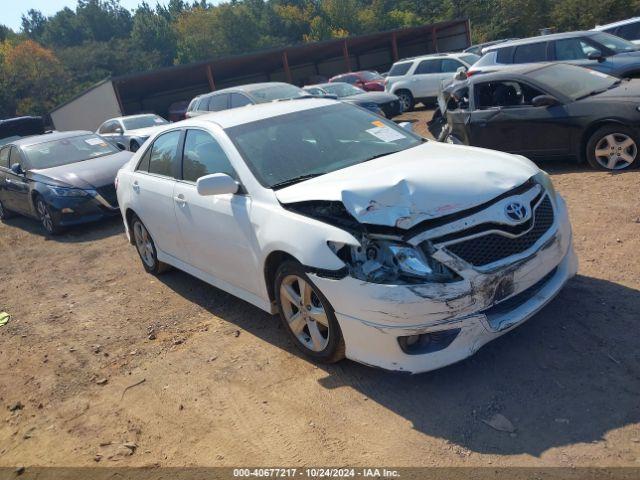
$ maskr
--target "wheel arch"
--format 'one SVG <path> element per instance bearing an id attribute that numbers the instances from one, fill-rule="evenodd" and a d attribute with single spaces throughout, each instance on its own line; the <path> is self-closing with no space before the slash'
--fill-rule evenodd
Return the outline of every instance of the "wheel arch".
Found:
<path id="1" fill-rule="evenodd" d="M 138 216 L 136 212 L 132 209 L 129 206 L 125 211 L 125 218 L 126 226 L 128 231 L 131 232 L 132 226 L 132 220 L 134 215 Z M 135 245 L 135 242 L 132 234 L 130 232 L 128 236 L 129 242 L 130 244 Z"/>
<path id="2" fill-rule="evenodd" d="M 291 260 L 300 263 L 294 256 L 281 250 L 275 250 L 268 254 L 265 260 L 263 271 L 266 288 L 270 304 L 275 306 L 276 300 L 274 286 L 275 277 L 279 266 L 286 260 Z"/>

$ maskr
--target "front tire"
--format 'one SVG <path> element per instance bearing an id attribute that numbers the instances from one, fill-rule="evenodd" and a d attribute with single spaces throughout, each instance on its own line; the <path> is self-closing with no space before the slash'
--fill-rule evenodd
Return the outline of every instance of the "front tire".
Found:
<path id="1" fill-rule="evenodd" d="M 163 262 L 159 261 L 157 257 L 157 251 L 153 239 L 143 223 L 135 214 L 131 221 L 131 229 L 133 233 L 134 241 L 136 248 L 142 262 L 143 266 L 147 272 L 155 275 L 159 275 L 167 270 L 169 266 Z"/>
<path id="2" fill-rule="evenodd" d="M 59 235 L 62 231 L 61 227 L 57 223 L 50 208 L 41 196 L 37 196 L 35 201 L 36 211 L 41 224 L 47 234 L 52 235 Z"/>
<path id="3" fill-rule="evenodd" d="M 294 261 L 286 261 L 278 268 L 275 278 L 274 287 L 275 295 L 281 321 L 297 347 L 304 355 L 313 360 L 324 363 L 335 363 L 345 358 L 345 343 L 333 309 L 328 301 L 309 279 L 301 265 Z"/>
<path id="4" fill-rule="evenodd" d="M 639 141 L 638 136 L 633 130 L 621 125 L 607 125 L 595 131 L 587 142 L 586 151 L 586 158 L 591 167 L 601 170 L 612 171 L 618 171 L 637 167 L 640 162 Z"/>

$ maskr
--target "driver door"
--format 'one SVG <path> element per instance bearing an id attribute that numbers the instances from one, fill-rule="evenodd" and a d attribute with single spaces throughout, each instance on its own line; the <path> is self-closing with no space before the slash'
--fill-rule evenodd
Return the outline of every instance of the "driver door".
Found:
<path id="1" fill-rule="evenodd" d="M 531 103 L 532 99 L 545 93 L 524 83 L 506 80 L 480 83 L 474 85 L 475 108 L 469 116 L 469 144 L 528 156 L 549 157 L 569 155 L 571 146 L 571 128 L 566 106 L 560 105 L 534 107 Z"/>
<path id="2" fill-rule="evenodd" d="M 176 182 L 174 197 L 174 208 L 187 260 L 190 265 L 226 283 L 255 294 L 259 292 L 259 279 L 261 274 L 254 252 L 255 237 L 250 217 L 251 197 L 241 191 L 235 194 L 203 196 L 198 193 L 196 185 L 197 179 L 203 176 L 215 173 L 225 173 L 238 180 L 237 175 L 224 151 L 217 140 L 208 131 L 192 128 L 187 130 L 182 157 L 182 178 Z"/>
<path id="3" fill-rule="evenodd" d="M 19 151 L 15 146 L 10 147 L 5 147 L 0 154 L 0 167 L 2 171 L 1 179 L 4 183 L 0 191 L 2 196 L 1 199 L 5 208 L 18 213 L 29 215 L 31 211 L 29 199 L 29 183 L 25 174 L 19 175 L 13 172 L 10 168 L 13 164 L 20 164 L 25 171 L 26 166 Z M 4 155 L 7 157 L 8 163 L 3 162 Z"/>

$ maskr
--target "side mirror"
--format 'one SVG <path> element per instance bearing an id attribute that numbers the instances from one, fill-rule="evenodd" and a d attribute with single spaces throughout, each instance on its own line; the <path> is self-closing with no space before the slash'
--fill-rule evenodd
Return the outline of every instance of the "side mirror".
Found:
<path id="1" fill-rule="evenodd" d="M 118 134 L 122 134 L 123 133 L 123 129 L 120 127 L 118 127 L 114 129 L 114 133 Z"/>
<path id="2" fill-rule="evenodd" d="M 13 173 L 17 175 L 24 175 L 24 172 L 20 164 L 18 163 L 13 163 L 10 168 Z"/>
<path id="3" fill-rule="evenodd" d="M 532 98 L 532 105 L 535 107 L 544 107 L 555 106 L 561 103 L 554 97 L 550 95 L 540 95 Z"/>
<path id="4" fill-rule="evenodd" d="M 591 51 L 588 55 L 588 59 L 591 60 L 597 60 L 598 62 L 602 62 L 605 60 L 600 50 L 593 50 L 595 51 Z"/>
<path id="5" fill-rule="evenodd" d="M 234 194 L 238 192 L 239 186 L 237 182 L 229 175 L 222 173 L 218 173 L 214 174 L 208 175 L 199 178 L 197 181 L 197 191 L 199 195 L 206 196 L 229 194 Z"/>
<path id="6" fill-rule="evenodd" d="M 116 142 L 116 146 L 118 149 L 123 151 L 126 150 L 126 146 L 120 142 Z"/>
<path id="7" fill-rule="evenodd" d="M 463 66 L 457 69 L 455 75 L 454 74 L 454 79 L 458 81 L 466 80 L 467 78 L 467 68 Z"/>

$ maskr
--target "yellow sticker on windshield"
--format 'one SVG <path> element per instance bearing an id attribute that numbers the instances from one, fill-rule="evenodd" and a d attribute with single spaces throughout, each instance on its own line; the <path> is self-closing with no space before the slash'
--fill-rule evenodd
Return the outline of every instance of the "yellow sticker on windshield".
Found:
<path id="1" fill-rule="evenodd" d="M 384 127 L 385 125 L 382 121 L 376 120 L 371 122 L 372 124 L 378 127 Z"/>

